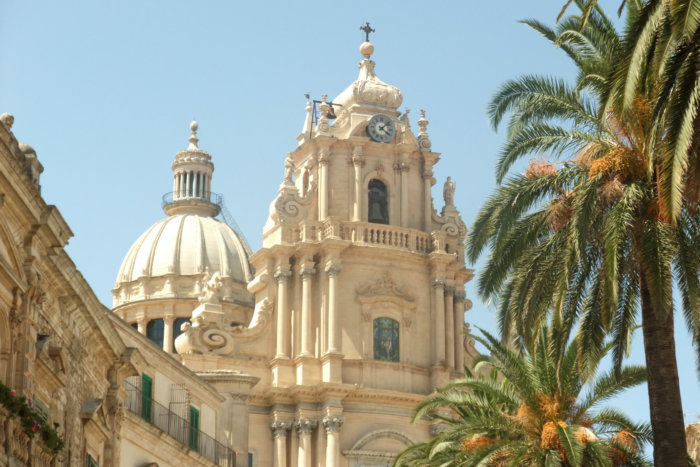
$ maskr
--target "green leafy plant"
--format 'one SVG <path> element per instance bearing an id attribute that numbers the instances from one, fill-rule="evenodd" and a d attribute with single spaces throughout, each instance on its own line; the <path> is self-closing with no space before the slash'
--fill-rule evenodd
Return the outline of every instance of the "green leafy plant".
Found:
<path id="1" fill-rule="evenodd" d="M 65 442 L 58 434 L 57 430 L 59 423 L 54 423 L 50 427 L 32 407 L 32 402 L 27 400 L 25 396 L 18 396 L 8 387 L 0 383 L 0 404 L 7 409 L 11 417 L 18 417 L 23 430 L 28 437 L 32 438 L 38 435 L 41 438 L 44 450 L 51 455 L 55 455 L 61 452 L 65 446 Z"/>

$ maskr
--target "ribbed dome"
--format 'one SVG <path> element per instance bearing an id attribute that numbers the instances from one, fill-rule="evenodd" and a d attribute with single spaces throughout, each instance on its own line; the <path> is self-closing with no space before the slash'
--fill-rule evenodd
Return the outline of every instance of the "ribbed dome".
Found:
<path id="1" fill-rule="evenodd" d="M 152 226 L 132 245 L 123 262 L 118 274 L 116 287 L 144 278 L 151 278 L 170 275 L 183 276 L 199 276 L 208 269 L 210 274 L 219 273 L 223 279 L 229 278 L 236 282 L 245 283 L 252 279 L 244 242 L 228 225 L 214 218 L 192 214 L 180 214 L 163 219 Z"/>

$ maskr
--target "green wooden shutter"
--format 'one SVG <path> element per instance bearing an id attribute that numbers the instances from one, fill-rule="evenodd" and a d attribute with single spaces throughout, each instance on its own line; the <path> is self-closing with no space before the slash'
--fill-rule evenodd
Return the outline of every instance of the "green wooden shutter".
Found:
<path id="1" fill-rule="evenodd" d="M 141 415 L 146 421 L 151 422 L 152 420 L 152 412 L 153 390 L 153 382 L 151 378 L 145 374 L 142 374 L 142 388 Z"/>
<path id="2" fill-rule="evenodd" d="M 194 450 L 198 452 L 199 438 L 199 410 L 192 406 L 190 406 L 190 422 L 189 443 L 189 447 Z"/>
<path id="3" fill-rule="evenodd" d="M 87 455 L 86 453 L 86 467 L 99 467 L 99 465 L 97 461 L 88 453 Z"/>

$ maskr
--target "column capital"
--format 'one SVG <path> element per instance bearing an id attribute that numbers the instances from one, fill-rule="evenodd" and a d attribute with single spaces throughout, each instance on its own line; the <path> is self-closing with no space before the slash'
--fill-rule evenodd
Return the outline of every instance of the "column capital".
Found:
<path id="1" fill-rule="evenodd" d="M 342 269 L 342 267 L 341 263 L 337 262 L 327 262 L 325 267 L 325 271 L 329 276 L 334 277 L 338 275 Z"/>
<path id="2" fill-rule="evenodd" d="M 319 149 L 318 158 L 318 163 L 321 165 L 327 165 L 329 161 L 330 152 L 329 148 L 325 147 L 323 147 Z"/>
<path id="3" fill-rule="evenodd" d="M 435 289 L 442 289 L 444 290 L 446 286 L 446 280 L 441 278 L 436 278 L 431 281 L 431 286 Z"/>
<path id="4" fill-rule="evenodd" d="M 466 294 L 464 290 L 456 290 L 454 294 L 454 298 L 455 302 L 461 302 L 465 300 L 466 298 Z"/>
<path id="5" fill-rule="evenodd" d="M 278 283 L 285 282 L 291 277 L 292 273 L 290 270 L 286 269 L 278 269 L 274 274 L 274 278 L 276 279 Z"/>
<path id="6" fill-rule="evenodd" d="M 306 435 L 310 435 L 318 423 L 316 420 L 304 419 L 298 419 L 294 421 L 294 426 L 297 430 L 299 436 Z"/>
<path id="7" fill-rule="evenodd" d="M 289 420 L 276 420 L 270 423 L 270 428 L 272 429 L 274 437 L 283 437 L 287 436 L 287 432 L 291 429 L 293 423 Z"/>
<path id="8" fill-rule="evenodd" d="M 330 417 L 325 417 L 322 419 L 322 423 L 325 428 L 327 433 L 339 433 L 342 426 L 345 420 L 343 417 L 334 416 Z"/>
<path id="9" fill-rule="evenodd" d="M 308 266 L 304 266 L 299 269 L 299 275 L 301 276 L 303 280 L 310 280 L 315 273 L 316 273 L 316 269 L 313 267 Z"/>
<path id="10" fill-rule="evenodd" d="M 455 287 L 450 285 L 446 285 L 444 289 L 445 289 L 445 294 L 450 296 L 454 296 L 456 293 L 456 289 Z"/>

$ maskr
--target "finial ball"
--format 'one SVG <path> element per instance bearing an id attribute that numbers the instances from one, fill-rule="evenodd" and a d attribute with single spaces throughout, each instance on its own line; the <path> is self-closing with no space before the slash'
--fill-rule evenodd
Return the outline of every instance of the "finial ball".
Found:
<path id="1" fill-rule="evenodd" d="M 196 121 L 192 121 L 190 125 L 190 129 L 192 132 L 196 132 L 198 129 L 198 123 Z"/>
<path id="2" fill-rule="evenodd" d="M 374 52 L 374 48 L 373 44 L 367 41 L 360 45 L 360 52 L 364 57 L 369 58 Z"/>

